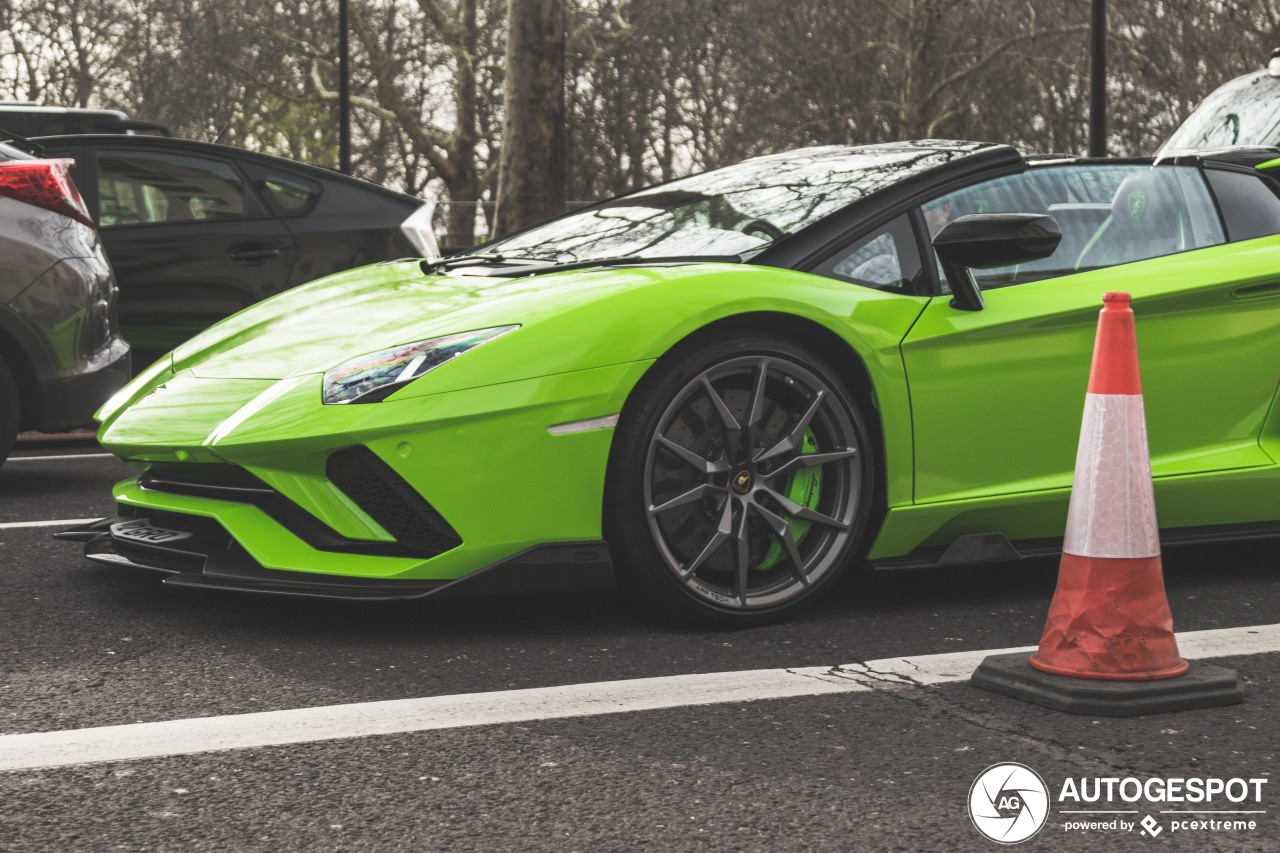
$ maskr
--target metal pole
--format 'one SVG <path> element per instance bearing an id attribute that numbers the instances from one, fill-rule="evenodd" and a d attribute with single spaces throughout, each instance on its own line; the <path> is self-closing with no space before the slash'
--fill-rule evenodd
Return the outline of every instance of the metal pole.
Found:
<path id="1" fill-rule="evenodd" d="M 567 64 L 568 18 L 567 12 L 568 2 L 561 2 L 561 37 L 559 42 L 561 83 L 560 88 L 559 120 L 562 124 L 561 135 L 562 143 L 560 147 L 562 185 L 561 212 L 566 212 L 568 208 L 567 203 L 569 199 L 569 142 L 568 138 L 569 130 L 566 97 L 566 88 L 569 80 Z"/>
<path id="2" fill-rule="evenodd" d="M 350 73 L 348 9 L 348 0 L 339 0 L 339 120 L 339 171 L 344 174 L 351 175 L 351 120 L 350 97 Z"/>
<path id="3" fill-rule="evenodd" d="M 1090 108 L 1088 154 L 1092 157 L 1106 157 L 1106 51 L 1107 41 L 1106 0 L 1092 0 L 1091 28 L 1090 33 Z"/>

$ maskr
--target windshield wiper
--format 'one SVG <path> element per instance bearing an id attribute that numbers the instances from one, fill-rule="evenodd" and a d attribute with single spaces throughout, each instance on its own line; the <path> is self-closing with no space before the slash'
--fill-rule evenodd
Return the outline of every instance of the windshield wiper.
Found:
<path id="1" fill-rule="evenodd" d="M 43 145 L 32 140 L 7 130 L 0 129 L 0 138 L 17 148 L 38 157 L 43 157 L 46 149 Z"/>
<path id="2" fill-rule="evenodd" d="M 518 277 L 601 267 L 636 266 L 652 266 L 697 263 L 743 263 L 743 257 L 736 255 L 717 255 L 710 256 L 626 256 L 554 262 L 540 262 L 517 265 L 513 268 L 505 268 L 490 274 L 503 276 Z"/>
<path id="3" fill-rule="evenodd" d="M 498 264 L 511 264 L 522 265 L 544 263 L 554 260 L 549 258 L 541 258 L 506 256 L 499 253 L 481 252 L 444 257 L 432 260 L 422 260 L 420 265 L 424 273 L 431 274 L 442 271 L 466 266 Z"/>
<path id="4" fill-rule="evenodd" d="M 430 274 L 467 267 L 497 265 L 499 269 L 476 274 L 505 277 L 519 277 L 598 267 L 637 266 L 649 266 L 694 263 L 743 263 L 746 259 L 741 255 L 624 256 L 564 261 L 556 261 L 546 258 L 509 257 L 494 253 L 477 253 L 468 255 L 421 262 L 422 272 Z"/>
<path id="5" fill-rule="evenodd" d="M 649 266 L 692 263 L 741 263 L 743 259 L 737 255 L 708 255 L 696 256 L 628 256 L 609 258 L 601 258 L 553 263 L 513 271 L 512 275 L 531 275 L 598 267 L 635 266 Z"/>

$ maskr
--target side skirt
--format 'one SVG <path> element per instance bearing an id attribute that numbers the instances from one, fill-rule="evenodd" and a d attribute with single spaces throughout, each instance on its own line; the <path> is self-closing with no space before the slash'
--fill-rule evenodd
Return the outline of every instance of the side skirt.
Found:
<path id="1" fill-rule="evenodd" d="M 1062 538 L 1010 541 L 1002 532 L 964 534 L 945 546 L 920 547 L 906 556 L 869 561 L 868 568 L 879 571 L 910 570 L 980 563 L 1010 562 L 1055 556 L 1061 554 Z M 1162 547 L 1280 538 L 1280 521 L 1242 524 L 1179 528 L 1160 531 L 1160 539 Z"/>

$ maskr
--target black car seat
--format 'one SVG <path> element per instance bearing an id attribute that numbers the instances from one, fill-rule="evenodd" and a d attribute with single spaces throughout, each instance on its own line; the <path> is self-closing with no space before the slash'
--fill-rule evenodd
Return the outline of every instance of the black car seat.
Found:
<path id="1" fill-rule="evenodd" d="M 1167 255 L 1190 248 L 1189 225 L 1184 196 L 1173 172 L 1153 168 L 1135 172 L 1124 179 L 1113 197 L 1110 215 L 1082 252 L 1076 269 L 1089 269 Z"/>

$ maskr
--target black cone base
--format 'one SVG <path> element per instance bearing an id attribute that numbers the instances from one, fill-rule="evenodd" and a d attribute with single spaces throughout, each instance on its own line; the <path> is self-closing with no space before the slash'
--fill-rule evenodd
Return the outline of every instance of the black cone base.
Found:
<path id="1" fill-rule="evenodd" d="M 1236 704 L 1244 701 L 1243 686 L 1236 671 L 1196 661 L 1190 662 L 1190 670 L 1181 677 L 1156 681 L 1118 682 L 1071 678 L 1045 673 L 1030 666 L 1026 652 L 988 656 L 971 676 L 971 683 L 989 691 L 1068 713 L 1102 716 L 1130 716 Z"/>

